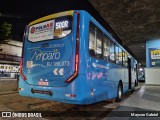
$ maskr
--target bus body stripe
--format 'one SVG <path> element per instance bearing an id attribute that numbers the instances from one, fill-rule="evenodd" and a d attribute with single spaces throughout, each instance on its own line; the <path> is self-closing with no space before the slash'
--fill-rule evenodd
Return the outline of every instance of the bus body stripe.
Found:
<path id="1" fill-rule="evenodd" d="M 50 19 L 64 16 L 69 15 L 73 15 L 73 10 L 69 10 L 71 11 L 61 12 L 54 14 L 49 15 L 38 19 L 29 23 L 29 27 L 30 26 L 37 23 Z"/>

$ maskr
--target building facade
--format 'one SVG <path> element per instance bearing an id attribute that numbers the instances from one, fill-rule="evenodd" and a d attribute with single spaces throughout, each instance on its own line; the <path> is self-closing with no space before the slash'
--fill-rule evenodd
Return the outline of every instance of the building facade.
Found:
<path id="1" fill-rule="evenodd" d="M 17 77 L 17 75 L 19 71 L 19 67 L 21 55 L 22 49 L 22 42 L 21 42 L 14 40 L 4 40 L 4 42 L 0 44 L 0 78 L 13 78 Z"/>

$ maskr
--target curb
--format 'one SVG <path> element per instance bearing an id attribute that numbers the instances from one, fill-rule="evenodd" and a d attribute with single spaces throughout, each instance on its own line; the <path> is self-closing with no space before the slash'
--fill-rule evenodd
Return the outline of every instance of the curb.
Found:
<path id="1" fill-rule="evenodd" d="M 11 94 L 18 93 L 17 89 L 16 91 L 10 91 L 0 92 L 0 95 L 4 95 Z"/>

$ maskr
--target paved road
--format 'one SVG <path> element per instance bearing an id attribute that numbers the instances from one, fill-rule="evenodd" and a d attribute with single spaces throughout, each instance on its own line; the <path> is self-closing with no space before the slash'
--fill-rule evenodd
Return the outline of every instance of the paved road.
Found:
<path id="1" fill-rule="evenodd" d="M 90 119 L 94 120 L 94 119 L 98 120 L 102 119 L 106 120 L 107 119 L 112 120 L 123 119 L 125 120 L 136 119 L 136 117 L 126 117 L 124 118 L 120 117 L 115 118 L 115 113 L 117 114 L 118 112 L 118 116 L 120 115 L 119 113 L 123 114 L 125 110 L 125 114 L 127 114 L 131 111 L 136 112 L 134 111 L 138 111 L 155 110 L 160 111 L 160 97 L 159 95 L 160 91 L 160 87 L 158 86 L 145 86 L 143 85 L 142 87 L 140 86 L 136 88 L 136 91 L 132 92 L 130 92 L 124 96 L 122 101 L 118 103 L 113 100 L 110 100 L 97 103 L 90 105 L 80 106 L 62 103 L 59 102 L 49 101 L 39 99 L 23 97 L 18 95 L 18 93 L 0 95 L 0 111 L 51 111 L 51 113 L 58 111 L 58 116 L 60 117 L 52 118 L 42 118 L 45 119 L 63 119 L 62 116 L 64 116 L 69 113 L 72 113 L 70 114 L 71 116 L 70 117 L 66 117 L 64 118 L 69 120 L 72 119 Z M 81 117 L 85 115 L 90 117 L 85 117 Z M 152 119 L 150 118 L 142 118 L 145 119 Z M 160 119 L 158 118 L 154 118 L 158 120 Z M 119 111 L 117 112 L 116 112 L 114 111 Z M 77 117 L 73 117 L 73 116 L 75 116 Z M 57 117 L 57 112 L 56 115 Z M 111 116 L 109 117 L 106 116 Z"/>

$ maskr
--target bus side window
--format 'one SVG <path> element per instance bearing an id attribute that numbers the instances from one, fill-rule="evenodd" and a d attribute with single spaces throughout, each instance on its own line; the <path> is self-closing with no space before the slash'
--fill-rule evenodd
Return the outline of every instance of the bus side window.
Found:
<path id="1" fill-rule="evenodd" d="M 127 53 L 123 51 L 123 66 L 126 67 L 128 66 L 128 57 Z"/>
<path id="2" fill-rule="evenodd" d="M 96 40 L 97 44 L 96 51 L 96 57 L 101 59 L 103 57 L 102 54 L 102 32 L 100 30 L 96 29 Z"/>
<path id="3" fill-rule="evenodd" d="M 110 54 L 109 61 L 115 63 L 115 46 L 113 42 L 111 40 L 110 43 Z"/>
<path id="4" fill-rule="evenodd" d="M 103 49 L 104 51 L 103 52 L 104 60 L 108 61 L 109 57 L 109 45 L 110 41 L 105 35 L 104 38 L 104 44 Z"/>
<path id="5" fill-rule="evenodd" d="M 91 24 L 90 23 L 89 30 L 89 52 L 91 56 L 95 57 L 96 55 L 96 40 L 95 27 Z"/>
<path id="6" fill-rule="evenodd" d="M 103 57 L 102 54 L 102 38 L 103 36 L 101 31 L 96 27 L 92 24 L 90 22 L 89 31 L 89 52 L 91 56 L 101 59 Z"/>
<path id="7" fill-rule="evenodd" d="M 126 58 L 124 59 L 126 59 L 125 64 L 126 67 L 128 67 L 128 53 L 124 53 L 126 54 Z"/>
<path id="8" fill-rule="evenodd" d="M 122 67 L 123 63 L 122 54 L 122 50 L 119 46 L 119 56 L 118 54 L 119 60 L 119 65 L 121 65 Z"/>
<path id="9" fill-rule="evenodd" d="M 118 48 L 116 44 L 115 46 L 115 54 L 116 60 L 116 64 L 119 64 L 119 46 Z"/>

